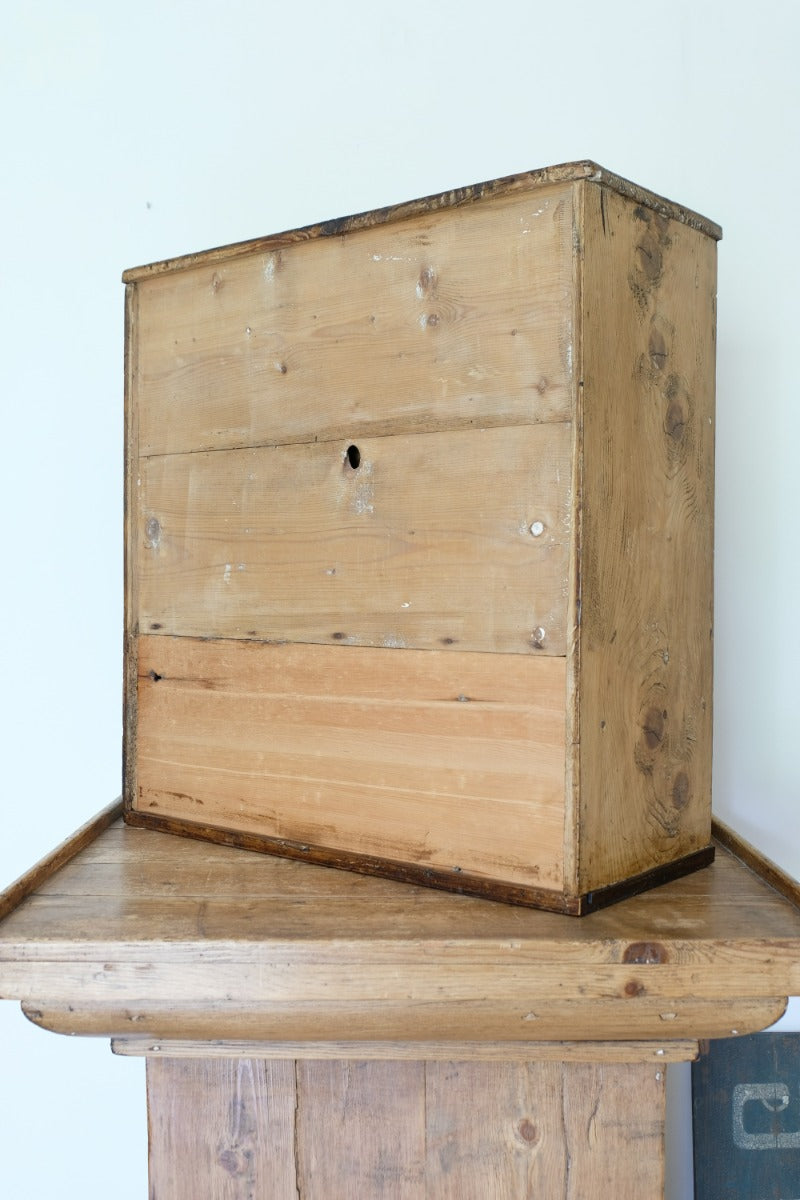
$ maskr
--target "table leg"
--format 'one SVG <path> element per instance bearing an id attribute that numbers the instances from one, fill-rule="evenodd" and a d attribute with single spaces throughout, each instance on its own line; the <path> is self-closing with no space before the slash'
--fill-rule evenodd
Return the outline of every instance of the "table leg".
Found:
<path id="1" fill-rule="evenodd" d="M 547 1062 L 333 1061 L 222 1058 L 148 1058 L 151 1200 L 520 1200 L 542 1197 L 560 1200 L 662 1200 L 664 1187 L 665 1066 L 657 1063 Z"/>

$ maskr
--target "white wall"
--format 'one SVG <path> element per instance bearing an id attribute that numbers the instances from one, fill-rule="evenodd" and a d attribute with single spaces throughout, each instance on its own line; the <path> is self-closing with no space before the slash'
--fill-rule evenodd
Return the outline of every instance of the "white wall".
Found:
<path id="1" fill-rule="evenodd" d="M 796 713 L 799 477 L 796 460 L 800 431 L 795 376 L 800 252 L 793 224 L 800 174 L 796 54 L 800 11 L 793 3 L 681 0 L 665 5 L 597 0 L 368 3 L 138 0 L 6 0 L 0 46 L 0 229 L 0 397 L 4 451 L 0 477 L 2 544 L 0 737 L 2 741 L 0 884 L 11 879 L 119 791 L 121 665 L 122 291 L 118 276 L 124 267 L 555 162 L 587 157 L 721 221 L 719 300 L 715 807 L 721 816 L 795 875 L 800 875 L 800 775 Z M 34 1031 L 11 1005 L 0 1005 L 0 1192 L 19 1200 L 58 1196 L 134 1198 L 146 1194 L 142 1064 L 112 1059 L 105 1043 L 70 1042 Z"/>

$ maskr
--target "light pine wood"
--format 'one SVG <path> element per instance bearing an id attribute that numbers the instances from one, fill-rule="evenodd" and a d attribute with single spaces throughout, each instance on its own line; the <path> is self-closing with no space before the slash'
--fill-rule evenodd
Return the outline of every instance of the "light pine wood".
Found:
<path id="1" fill-rule="evenodd" d="M 564 655 L 571 506 L 569 493 L 572 435 L 568 422 L 532 426 L 358 439 L 358 466 L 350 465 L 348 440 L 219 452 L 155 456 L 140 464 L 139 619 L 142 633 L 420 649 L 452 649 L 537 655 Z"/>
<path id="2" fill-rule="evenodd" d="M 195 1003 L 183 988 L 178 1009 L 171 1001 L 151 1002 L 133 1001 L 123 1006 L 112 996 L 106 1004 L 87 1001 L 78 1006 L 62 998 L 59 1002 L 34 1000 L 22 1002 L 23 1013 L 35 1026 L 68 1036 L 107 1036 L 124 1040 L 144 1035 L 156 1045 L 187 1039 L 207 1043 L 245 1039 L 251 1042 L 309 1047 L 293 1057 L 313 1057 L 321 1026 L 336 1045 L 353 1045 L 337 1057 L 403 1059 L 424 1057 L 430 1044 L 453 1046 L 452 1054 L 469 1060 L 527 1059 L 524 1049 L 531 1034 L 543 1041 L 577 1046 L 576 1055 L 566 1053 L 559 1058 L 580 1060 L 582 1040 L 600 1037 L 626 1045 L 634 1030 L 638 1038 L 724 1038 L 758 1032 L 777 1022 L 787 1007 L 786 995 L 754 998 L 638 997 L 635 1008 L 617 995 L 610 998 L 587 997 L 574 1000 L 538 995 L 532 1008 L 523 995 L 524 981 L 513 983 L 511 1000 L 450 1001 L 446 994 L 436 1001 L 394 1000 L 366 1003 L 358 999 L 322 1004 L 315 1002 L 276 1003 L 252 998 L 238 1002 L 208 997 L 204 990 Z M 53 972 L 37 985 L 43 994 L 53 992 Z M 130 976 L 119 981 L 123 990 L 130 985 Z M 14 981 L 17 991 L 24 989 L 18 977 Z M 718 992 L 731 981 L 729 977 L 721 982 Z M 496 1044 L 500 1051 L 481 1049 Z"/>
<path id="3" fill-rule="evenodd" d="M 548 913 L 464 897 L 115 825 L 30 896 L 0 926 L 0 995 L 23 1002 L 31 1019 L 66 1031 L 185 1040 L 472 1042 L 679 1039 L 728 1035 L 764 1027 L 780 1014 L 786 996 L 800 991 L 800 912 L 722 850 L 714 867 L 610 907 L 582 923 Z"/>
<path id="4" fill-rule="evenodd" d="M 129 1037 L 112 1039 L 112 1051 L 120 1056 L 156 1058 L 246 1058 L 331 1060 L 380 1060 L 399 1061 L 411 1059 L 422 1061 L 547 1062 L 620 1063 L 647 1062 L 663 1065 L 671 1062 L 694 1061 L 699 1057 L 699 1042 L 690 1040 L 651 1042 L 543 1042 L 418 1042 L 408 1045 L 398 1042 L 348 1042 L 262 1043 L 242 1040 L 182 1042 Z"/>
<path id="5" fill-rule="evenodd" d="M 403 220 L 442 209 L 454 208 L 492 197 L 502 197 L 550 185 L 588 179 L 603 184 L 662 215 L 677 219 L 715 239 L 721 238 L 721 227 L 707 218 L 612 172 L 594 162 L 586 160 L 564 164 L 558 164 L 455 189 L 439 194 L 282 233 L 181 256 L 129 269 L 122 274 L 126 283 L 141 281 L 151 277 L 200 265 L 215 265 L 256 252 L 277 249 L 321 237 L 340 236 L 359 230 Z"/>
<path id="6" fill-rule="evenodd" d="M 135 358 L 141 456 L 302 441 L 310 442 L 457 427 L 514 425 L 568 417 L 571 408 L 570 309 L 562 303 L 572 272 L 571 188 L 562 186 L 488 200 L 483 204 L 417 216 L 414 220 L 295 243 L 222 263 L 140 279 Z"/>
<path id="7" fill-rule="evenodd" d="M 493 1064 L 432 1064 L 427 1068 L 426 1091 L 429 1108 L 428 1162 L 433 1164 L 433 1187 L 423 1195 L 440 1200 L 479 1200 L 489 1196 L 512 1200 L 541 1195 L 556 1200 L 602 1200 L 610 1195 L 625 1200 L 662 1200 L 664 1184 L 664 1151 L 663 1136 L 665 1073 L 649 1066 L 604 1066 L 550 1063 L 495 1065 Z"/>
<path id="8" fill-rule="evenodd" d="M 130 272 L 127 336 L 128 443 L 125 798 L 131 822 L 562 912 L 584 913 L 710 860 L 711 646 L 715 249 L 718 227 L 591 164 L 580 162 Z M 542 726 L 518 739 L 498 709 L 475 739 L 450 706 L 416 705 L 394 682 L 437 677 L 441 655 L 482 654 L 491 704 L 506 705 L 500 685 L 519 668 L 509 660 L 558 657 L 565 672 L 557 708 L 548 701 L 549 743 Z M 274 643 L 309 647 L 306 678 L 297 692 L 261 692 Z M 221 640 L 240 646 L 241 679 L 223 688 L 213 683 Z M 368 663 L 381 685 L 369 704 L 351 679 Z M 186 665 L 171 674 L 155 664 L 162 654 Z M 146 638 L 187 643 L 152 652 Z M 540 681 L 532 677 L 532 713 L 540 708 Z"/>
<path id="9" fill-rule="evenodd" d="M 297 1160 L 297 1196 L 322 1199 L 361 1193 L 377 1200 L 414 1200 L 429 1195 L 429 1165 L 426 1159 L 426 1145 L 430 1115 L 427 1108 L 426 1065 L 420 1062 L 321 1062 L 301 1061 L 296 1064 L 297 1076 L 296 1156 Z"/>
<path id="10" fill-rule="evenodd" d="M 95 840 L 99 834 L 122 817 L 122 799 L 117 799 L 83 825 L 73 834 L 0 893 L 0 921 L 21 904 L 24 899 L 33 894 L 54 874 L 59 871 Z"/>
<path id="11" fill-rule="evenodd" d="M 463 873 L 473 873 L 544 888 L 560 889 L 563 846 L 564 659 L 509 656 L 507 671 L 497 673 L 490 655 L 285 645 L 233 641 L 209 642 L 157 636 L 140 639 L 137 810 L 203 824 L 209 819 L 225 827 Z"/>
<path id="12" fill-rule="evenodd" d="M 716 254 L 714 242 L 686 225 L 625 201 L 612 191 L 589 184 L 583 188 L 581 392 L 580 496 L 578 545 L 581 609 L 579 645 L 570 667 L 576 673 L 579 790 L 577 888 L 582 893 L 706 845 L 710 838 L 712 672 L 714 383 Z"/>
<path id="13" fill-rule="evenodd" d="M 157 1200 L 272 1200 L 297 1196 L 294 1151 L 294 1122 L 296 1099 L 294 1063 L 241 1058 L 214 1061 L 150 1059 L 147 1065 L 150 1197 Z"/>
<path id="14" fill-rule="evenodd" d="M 178 1200 L 242 1200 L 255 1196 L 296 1197 L 300 1200 L 383 1200 L 521 1200 L 537 1194 L 552 1200 L 600 1200 L 610 1194 L 623 1200 L 658 1200 L 663 1196 L 665 1072 L 654 1065 L 373 1062 L 279 1062 L 239 1059 L 150 1059 L 148 1065 L 151 1195 Z"/>
<path id="15" fill-rule="evenodd" d="M 745 865 L 798 908 L 800 908 L 800 882 L 791 876 L 765 855 L 718 818 L 713 818 L 712 823 L 712 831 L 716 839 L 729 851 Z"/>

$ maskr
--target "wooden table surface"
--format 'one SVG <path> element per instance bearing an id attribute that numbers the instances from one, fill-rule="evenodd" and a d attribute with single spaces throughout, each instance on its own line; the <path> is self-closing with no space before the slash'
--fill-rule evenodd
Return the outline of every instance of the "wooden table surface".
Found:
<path id="1" fill-rule="evenodd" d="M 779 1017 L 788 995 L 800 993 L 800 911 L 721 847 L 713 866 L 584 918 L 565 917 L 353 874 L 124 826 L 110 811 L 108 827 L 83 835 L 79 852 L 48 877 L 46 869 L 0 901 L 0 950 L 0 997 L 18 1000 L 32 1021 L 60 1032 L 112 1036 L 151 1055 L 180 1042 L 204 1042 L 204 1054 L 246 1042 L 279 1057 L 426 1057 L 450 1056 L 526 1057 L 540 1043 L 624 1041 L 630 1043 L 718 1037 L 761 1029 Z"/>

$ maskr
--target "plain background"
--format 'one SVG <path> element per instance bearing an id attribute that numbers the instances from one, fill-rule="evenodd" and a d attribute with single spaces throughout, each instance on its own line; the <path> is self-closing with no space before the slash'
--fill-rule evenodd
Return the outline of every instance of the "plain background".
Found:
<path id="1" fill-rule="evenodd" d="M 140 0 L 135 6 L 110 0 L 6 0 L 0 44 L 0 229 L 0 393 L 3 445 L 0 479 L 2 678 L 0 693 L 0 886 L 9 881 L 119 793 L 121 732 L 123 268 L 557 162 L 588 157 L 723 224 L 719 280 L 716 566 L 715 807 L 720 816 L 796 876 L 800 874 L 800 775 L 796 703 L 800 406 L 796 378 L 800 251 L 793 222 L 800 181 L 797 49 L 800 9 L 794 3 L 680 0 L 664 5 L 608 1 L 372 3 Z M 75 1041 L 42 1034 L 8 1004 L 0 1005 L 0 1193 L 18 1200 L 146 1196 L 146 1129 L 142 1062 L 112 1058 L 106 1042 Z M 690 1196 L 686 1146 L 672 1150 L 672 1198 Z M 684 1108 L 688 1072 L 674 1072 L 671 1106 Z"/>

